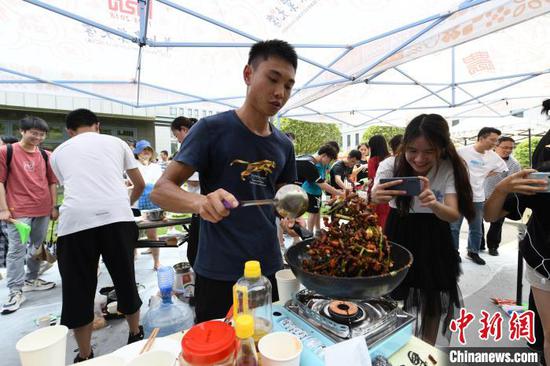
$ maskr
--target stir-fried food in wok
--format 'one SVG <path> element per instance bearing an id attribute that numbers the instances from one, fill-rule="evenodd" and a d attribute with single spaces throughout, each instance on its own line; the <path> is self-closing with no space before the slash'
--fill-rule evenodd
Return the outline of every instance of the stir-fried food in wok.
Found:
<path id="1" fill-rule="evenodd" d="M 390 256 L 391 252 L 389 243 L 379 227 L 377 216 L 365 200 L 354 194 L 350 194 L 343 201 L 335 203 L 332 210 L 333 220 L 329 224 L 327 216 L 324 219 L 326 228 L 321 231 L 321 235 L 309 246 L 308 254 L 311 258 L 303 260 L 303 267 L 306 271 L 317 274 L 342 277 L 372 276 L 387 273 L 391 270 L 393 263 Z"/>

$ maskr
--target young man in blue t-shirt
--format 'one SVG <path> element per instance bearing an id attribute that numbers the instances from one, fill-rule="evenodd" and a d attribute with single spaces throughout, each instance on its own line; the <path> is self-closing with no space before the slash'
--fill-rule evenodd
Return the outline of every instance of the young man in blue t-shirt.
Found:
<path id="1" fill-rule="evenodd" d="M 274 302 L 278 299 L 274 273 L 282 268 L 282 259 L 277 238 L 274 209 L 269 206 L 237 208 L 239 200 L 272 199 L 279 186 L 297 181 L 293 143 L 269 122 L 269 118 L 277 113 L 284 105 L 290 96 L 294 84 L 297 65 L 297 56 L 293 48 L 284 41 L 270 40 L 255 44 L 250 50 L 248 62 L 242 74 L 247 87 L 245 103 L 239 108 L 202 119 L 191 128 L 178 153 L 162 177 L 157 183 L 151 197 L 159 206 L 173 212 L 192 212 L 200 215 L 200 232 L 197 258 L 194 265 L 196 276 L 195 294 L 197 322 L 224 317 L 232 303 L 232 286 L 243 273 L 244 263 L 249 260 L 260 260 L 262 271 L 272 282 Z M 201 194 L 186 192 L 179 187 L 197 170 L 200 174 Z M 228 202 L 233 209 L 226 209 L 224 201 Z"/>
<path id="2" fill-rule="evenodd" d="M 335 188 L 331 186 L 325 181 L 327 172 L 330 166 L 330 163 L 338 157 L 335 148 L 327 144 L 320 147 L 316 154 L 309 157 L 311 158 L 310 163 L 314 165 L 317 171 L 316 176 L 307 177 L 301 186 L 306 192 L 308 196 L 308 207 L 306 212 L 308 212 L 307 227 L 311 231 L 320 230 L 320 212 L 322 193 L 323 190 L 332 195 L 342 195 L 343 191 Z"/>

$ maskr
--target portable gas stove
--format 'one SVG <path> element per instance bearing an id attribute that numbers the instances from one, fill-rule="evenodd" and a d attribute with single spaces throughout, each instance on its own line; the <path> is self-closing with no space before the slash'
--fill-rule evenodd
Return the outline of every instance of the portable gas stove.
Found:
<path id="1" fill-rule="evenodd" d="M 395 301 L 385 298 L 356 301 L 346 301 L 334 300 L 306 289 L 295 294 L 294 299 L 288 302 L 283 306 L 273 305 L 273 315 L 274 331 L 287 331 L 297 336 L 303 342 L 303 350 L 300 365 L 324 365 L 324 352 L 326 347 L 356 337 L 365 337 L 371 358 L 381 355 L 388 358 L 407 343 L 413 334 L 413 327 L 414 317 L 400 309 Z"/>

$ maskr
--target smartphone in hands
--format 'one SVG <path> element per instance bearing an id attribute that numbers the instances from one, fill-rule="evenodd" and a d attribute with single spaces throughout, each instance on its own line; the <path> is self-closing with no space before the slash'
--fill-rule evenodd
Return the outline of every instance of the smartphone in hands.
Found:
<path id="1" fill-rule="evenodd" d="M 550 193 L 550 172 L 535 172 L 530 174 L 525 178 L 530 179 L 535 179 L 546 180 L 548 184 L 546 188 L 546 191 L 538 192 L 541 193 Z"/>
<path id="2" fill-rule="evenodd" d="M 395 177 L 391 178 L 384 178 L 380 179 L 380 183 L 386 183 L 398 180 L 402 180 L 402 183 L 388 188 L 389 190 L 393 190 L 406 191 L 406 196 L 417 196 L 422 192 L 421 185 L 421 181 L 419 177 Z"/>

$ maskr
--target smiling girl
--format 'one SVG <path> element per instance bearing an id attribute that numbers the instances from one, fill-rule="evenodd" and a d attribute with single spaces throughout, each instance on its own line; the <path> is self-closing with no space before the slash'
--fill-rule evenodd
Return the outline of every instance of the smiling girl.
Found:
<path id="1" fill-rule="evenodd" d="M 458 155 L 450 137 L 448 124 L 444 118 L 436 114 L 423 114 L 414 118 L 407 126 L 398 155 L 386 159 L 379 165 L 372 193 L 372 200 L 376 203 L 389 203 L 390 211 L 385 228 L 385 233 L 390 241 L 403 245 L 413 253 L 414 261 L 404 281 L 392 294 L 393 299 L 404 300 L 404 310 L 417 315 L 416 335 L 431 344 L 435 344 L 441 317 L 445 316 L 441 330 L 449 340 L 448 325 L 461 305 L 461 297 L 457 284 L 460 268 L 453 246 L 452 236 L 449 223 L 454 221 L 462 214 L 468 219 L 474 218 L 474 209 L 472 201 L 472 192 L 465 163 Z M 380 178 L 419 176 L 423 187 L 418 197 L 405 196 L 406 192 L 393 189 L 401 180 L 380 184 Z"/>

